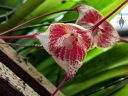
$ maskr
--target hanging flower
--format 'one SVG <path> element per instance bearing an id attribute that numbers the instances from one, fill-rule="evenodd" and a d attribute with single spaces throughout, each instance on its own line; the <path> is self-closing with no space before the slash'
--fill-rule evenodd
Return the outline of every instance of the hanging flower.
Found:
<path id="1" fill-rule="evenodd" d="M 94 8 L 87 5 L 82 5 L 78 7 L 79 15 L 79 17 L 76 23 L 77 24 L 84 27 L 85 28 L 90 28 L 91 31 L 88 32 L 91 32 L 93 39 L 93 46 L 96 47 L 100 47 L 102 48 L 109 47 L 117 43 L 119 39 L 119 36 L 117 32 L 109 22 L 107 21 L 102 22 L 101 24 L 97 26 L 97 24 L 102 18 L 103 20 L 103 16 L 95 9 Z"/>
<path id="2" fill-rule="evenodd" d="M 91 34 L 89 34 L 88 30 L 85 29 L 80 26 L 79 26 L 75 24 L 70 24 L 58 23 L 54 23 L 56 24 L 51 24 L 46 32 L 40 34 L 35 38 L 39 39 L 40 42 L 42 42 L 42 44 L 46 50 L 50 53 L 55 60 L 65 71 L 71 75 L 71 77 L 74 76 L 74 75 L 81 66 L 85 56 L 90 47 L 91 47 L 92 43 Z"/>

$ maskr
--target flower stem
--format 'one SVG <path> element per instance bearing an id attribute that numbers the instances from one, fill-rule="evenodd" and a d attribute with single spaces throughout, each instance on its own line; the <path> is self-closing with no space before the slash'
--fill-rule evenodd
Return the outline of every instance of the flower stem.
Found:
<path id="1" fill-rule="evenodd" d="M 128 43 L 128 40 L 122 39 L 120 38 L 118 42 L 121 42 Z"/>
<path id="2" fill-rule="evenodd" d="M 65 78 L 64 78 L 56 89 L 50 96 L 54 96 L 63 85 L 69 80 L 68 75 L 66 75 Z"/>
<path id="3" fill-rule="evenodd" d="M 0 36 L 0 39 L 24 39 L 24 38 L 28 39 L 28 38 L 32 39 L 36 39 L 36 36 L 40 34 L 41 33 L 34 33 L 36 34 L 29 35 L 17 36 Z"/>
<path id="4" fill-rule="evenodd" d="M 12 32 L 10 31 L 15 31 L 16 29 L 29 23 L 44 17 L 54 14 L 67 11 L 77 11 L 77 9 L 76 8 L 72 8 L 72 9 L 61 10 L 54 12 L 49 13 L 44 15 L 41 15 L 27 21 L 16 26 L 8 30 L 1 33 L 0 35 L 2 35 Z"/>
<path id="5" fill-rule="evenodd" d="M 111 16 L 117 11 L 124 5 L 128 2 L 128 0 L 126 0 L 122 3 L 114 10 L 104 18 L 102 19 L 96 24 L 92 27 L 92 31 L 93 31 L 101 24 L 107 19 Z"/>

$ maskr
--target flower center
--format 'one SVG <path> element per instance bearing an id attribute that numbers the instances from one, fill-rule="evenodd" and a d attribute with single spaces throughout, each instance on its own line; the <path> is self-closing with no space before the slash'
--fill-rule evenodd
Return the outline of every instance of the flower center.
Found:
<path id="1" fill-rule="evenodd" d="M 77 34 L 73 33 L 70 33 L 64 40 L 63 42 L 64 46 L 70 49 L 72 49 L 74 44 L 76 44 L 78 40 L 78 34 L 76 33 Z"/>

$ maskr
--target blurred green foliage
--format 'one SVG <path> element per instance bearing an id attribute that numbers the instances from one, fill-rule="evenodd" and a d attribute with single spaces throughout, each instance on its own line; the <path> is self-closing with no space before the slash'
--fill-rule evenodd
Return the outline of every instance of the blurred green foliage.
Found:
<path id="1" fill-rule="evenodd" d="M 74 79 L 70 81 L 62 88 L 62 92 L 68 96 L 122 96 L 128 96 L 128 87 L 127 83 L 128 83 L 127 77 L 128 73 L 128 44 L 126 44 L 122 43 L 107 49 L 98 49 L 96 48 L 89 51 L 84 61 L 84 63 L 82 67 L 79 71 Z M 125 0 L 12 0 L 3 0 L 5 1 L 0 0 L 0 5 L 4 5 L 9 7 L 13 7 L 16 11 L 9 16 L 4 17 L 8 17 L 8 21 L 7 19 L 0 18 L 1 23 L 0 26 L 0 31 L 3 31 L 15 26 L 20 23 L 42 14 L 59 10 L 71 8 L 80 4 L 87 4 L 94 7 L 101 12 L 104 16 L 108 14 L 109 13 L 111 9 L 113 9 Z M 18 53 L 25 59 L 32 63 L 37 69 L 39 71 L 43 74 L 52 82 L 56 85 L 60 84 L 59 83 L 63 78 L 65 74 L 65 73 L 55 62 L 52 58 L 45 50 L 41 49 L 19 47 L 13 46 Z M 29 25 L 36 24 L 43 24 L 47 23 L 51 24 L 53 22 L 68 22 L 76 20 L 78 16 L 78 12 L 65 12 L 53 15 L 43 18 L 32 23 Z M 32 33 L 40 31 L 45 32 L 48 26 L 42 26 L 40 27 L 35 27 L 27 28 L 23 30 L 10 33 L 12 34 L 10 35 L 15 35 L 32 34 Z M 27 44 L 40 44 L 37 41 L 24 39 L 25 40 L 11 40 L 7 42 L 9 42 Z M 116 13 L 107 20 L 109 20 L 114 17 Z M 0 14 L 5 14 L 7 13 L 3 11 L 4 12 Z"/>

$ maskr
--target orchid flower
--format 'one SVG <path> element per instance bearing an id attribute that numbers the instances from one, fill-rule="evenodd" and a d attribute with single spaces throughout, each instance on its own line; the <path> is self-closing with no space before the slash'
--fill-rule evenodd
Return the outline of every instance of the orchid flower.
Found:
<path id="1" fill-rule="evenodd" d="M 74 77 L 74 76 L 78 70 L 82 65 L 83 59 L 84 61 L 85 56 L 90 48 L 97 47 L 106 48 L 104 47 L 109 47 L 119 42 L 127 42 L 126 40 L 120 39 L 120 38 L 117 32 L 108 21 L 105 20 L 108 18 L 126 3 L 128 1 L 125 1 L 113 11 L 110 14 L 104 18 L 103 17 L 97 10 L 91 7 L 86 5 L 82 5 L 75 8 L 72 10 L 76 10 L 77 9 L 79 13 L 79 17 L 76 23 L 77 24 L 52 23 L 46 31 L 47 32 L 39 32 L 35 34 L 31 35 L 21 36 L 0 36 L 0 38 L 6 39 L 7 38 L 18 39 L 22 38 L 26 38 L 37 39 L 41 43 L 43 48 L 53 57 L 57 64 L 63 68 L 66 72 L 67 74 L 63 80 L 56 89 L 51 96 L 54 96 L 57 92 L 64 84 L 67 81 Z M 5 33 L 9 32 L 27 23 L 24 23 L 4 32 Z M 29 21 L 32 21 L 36 19 L 33 19 Z M 29 22 L 28 20 L 27 24 Z"/>
<path id="2" fill-rule="evenodd" d="M 125 40 L 121 39 L 118 33 L 110 23 L 106 20 L 108 18 L 104 19 L 102 15 L 102 13 L 101 15 L 99 11 L 94 8 L 90 6 L 86 5 L 82 5 L 78 7 L 79 16 L 76 22 L 76 24 L 77 24 L 85 28 L 86 29 L 91 30 L 89 31 L 91 35 L 92 34 L 93 43 L 92 47 L 98 47 L 103 48 L 110 47 L 118 43 L 119 42 L 128 42 L 127 40 Z M 118 10 L 114 10 L 111 14 L 116 13 L 114 12 Z M 123 2 L 121 5 L 121 7 L 123 3 L 124 4 Z M 103 20 L 104 22 L 101 21 Z M 127 2 L 126 0 L 125 2 Z"/>

